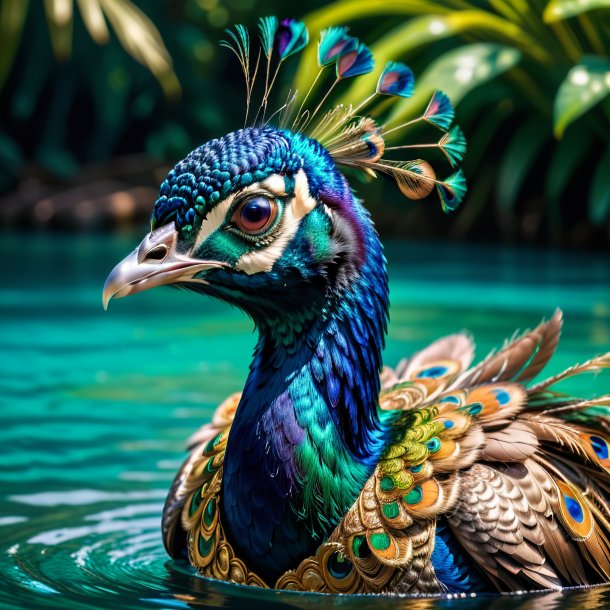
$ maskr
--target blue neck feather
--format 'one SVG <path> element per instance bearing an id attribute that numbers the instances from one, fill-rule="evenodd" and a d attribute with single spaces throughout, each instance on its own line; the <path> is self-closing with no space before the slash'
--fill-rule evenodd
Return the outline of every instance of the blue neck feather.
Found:
<path id="1" fill-rule="evenodd" d="M 225 456 L 222 496 L 223 523 L 230 542 L 247 565 L 271 584 L 284 571 L 294 567 L 329 535 L 357 497 L 372 473 L 385 444 L 386 432 L 378 414 L 379 373 L 388 313 L 388 290 L 385 263 L 380 243 L 366 212 L 354 202 L 363 242 L 358 266 L 347 265 L 350 269 L 347 280 L 340 260 L 324 282 L 309 282 L 301 291 L 300 308 L 276 308 L 255 319 L 260 333 L 249 375 L 229 438 Z"/>

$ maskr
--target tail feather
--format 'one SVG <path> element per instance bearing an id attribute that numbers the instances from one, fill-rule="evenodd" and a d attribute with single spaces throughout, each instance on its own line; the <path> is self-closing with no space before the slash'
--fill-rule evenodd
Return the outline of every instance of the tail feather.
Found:
<path id="1" fill-rule="evenodd" d="M 542 323 L 532 331 L 526 332 L 510 342 L 499 352 L 490 354 L 485 360 L 462 375 L 458 381 L 458 387 L 466 387 L 490 382 L 505 381 L 518 381 L 523 383 L 532 379 L 543 369 L 554 353 L 559 340 L 563 321 L 563 314 L 558 309 L 550 320 Z"/>
<path id="2" fill-rule="evenodd" d="M 597 373 L 604 369 L 610 368 L 610 352 L 604 354 L 591 359 L 581 364 L 576 364 L 557 374 L 530 387 L 527 393 L 532 394 L 539 393 L 568 378 L 587 373 Z"/>

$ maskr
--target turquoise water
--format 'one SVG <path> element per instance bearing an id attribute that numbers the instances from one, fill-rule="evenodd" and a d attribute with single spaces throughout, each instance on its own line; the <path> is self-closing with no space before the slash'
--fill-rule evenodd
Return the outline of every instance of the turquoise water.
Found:
<path id="1" fill-rule="evenodd" d="M 101 307 L 101 289 L 107 273 L 137 242 L 137 237 L 33 236 L 6 234 L 0 240 L 2 275 L 0 294 L 0 606 L 8 608 L 307 608 L 322 603 L 317 596 L 270 593 L 204 582 L 186 565 L 169 561 L 161 545 L 159 520 L 165 493 L 183 457 L 184 442 L 227 394 L 241 388 L 255 339 L 249 321 L 238 312 L 212 300 L 165 288 L 113 302 L 106 314 Z M 480 357 L 518 328 L 531 327 L 560 305 L 565 311 L 566 327 L 558 355 L 549 367 L 550 373 L 610 348 L 610 266 L 603 256 L 456 246 L 390 244 L 387 250 L 391 280 L 392 318 L 385 360 L 390 365 L 438 336 L 466 328 L 475 335 Z M 324 598 L 323 607 L 376 608 L 534 608 L 609 607 L 610 589 L 602 589 L 536 596 L 465 600 Z M 610 387 L 610 374 L 583 382 L 581 392 L 599 394 Z"/>

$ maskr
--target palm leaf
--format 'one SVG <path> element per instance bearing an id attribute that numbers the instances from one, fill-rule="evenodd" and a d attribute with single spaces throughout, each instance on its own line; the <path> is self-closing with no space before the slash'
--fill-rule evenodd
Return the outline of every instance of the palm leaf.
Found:
<path id="1" fill-rule="evenodd" d="M 68 58 L 71 52 L 72 44 L 73 14 L 73 5 L 72 0 L 45 0 L 44 3 L 48 24 L 52 47 L 55 55 L 59 60 L 64 60 Z"/>
<path id="2" fill-rule="evenodd" d="M 77 0 L 80 13 L 86 28 L 93 40 L 99 44 L 105 44 L 109 39 L 109 34 L 102 8 L 100 4 L 100 0 Z"/>
<path id="3" fill-rule="evenodd" d="M 590 131 L 569 130 L 559 143 L 557 143 L 552 155 L 546 179 L 545 191 L 548 201 L 558 201 L 562 196 L 564 191 L 575 171 L 585 158 L 591 144 Z M 583 191 L 587 186 L 583 185 Z"/>
<path id="4" fill-rule="evenodd" d="M 180 92 L 180 85 L 173 70 L 171 58 L 158 30 L 144 12 L 129 0 L 77 0 L 78 5 L 85 27 L 95 42 L 102 45 L 108 41 L 109 36 L 106 18 L 110 21 L 123 48 L 135 59 L 146 67 L 158 80 L 167 96 L 177 96 Z M 0 88 L 4 83 L 12 66 L 23 31 L 23 27 L 29 5 L 28 0 L 4 0 L 0 6 Z M 74 0 L 43 0 L 54 55 L 61 60 L 68 59 L 72 50 L 74 16 L 73 11 Z"/>
<path id="5" fill-rule="evenodd" d="M 157 79 L 168 96 L 172 97 L 180 94 L 180 85 L 173 70 L 171 58 L 156 27 L 143 11 L 128 0 L 99 0 L 108 19 L 112 25 L 121 44 L 130 55 L 149 69 Z"/>
<path id="6" fill-rule="evenodd" d="M 608 217 L 610 213 L 610 181 L 608 178 L 608 173 L 610 166 L 610 147 L 608 147 L 598 163 L 593 179 L 589 195 L 589 214 L 591 221 L 595 224 L 602 224 Z"/>
<path id="7" fill-rule="evenodd" d="M 574 66 L 568 73 L 557 93 L 554 104 L 554 129 L 557 137 L 561 137 L 568 126 L 602 100 L 610 94 L 610 58 L 604 58 L 592 56 L 585 56 L 578 65 Z"/>
<path id="8" fill-rule="evenodd" d="M 543 14 L 544 20 L 547 24 L 585 13 L 594 9 L 603 8 L 610 9 L 610 2 L 607 0 L 551 0 L 546 7 Z"/>
<path id="9" fill-rule="evenodd" d="M 465 95 L 475 88 L 513 67 L 521 59 L 521 54 L 518 50 L 505 46 L 493 43 L 478 43 L 459 47 L 442 55 L 427 68 L 418 80 L 418 86 L 412 98 L 412 104 L 397 105 L 394 111 L 389 118 L 388 123 L 402 121 L 413 116 L 417 108 L 421 109 L 435 89 L 442 83 L 443 92 L 455 103 L 459 102 Z"/>
<path id="10" fill-rule="evenodd" d="M 18 48 L 28 7 L 28 0 L 4 0 L 0 6 L 0 89 L 1 89 L 9 73 L 13 63 L 14 58 Z"/>

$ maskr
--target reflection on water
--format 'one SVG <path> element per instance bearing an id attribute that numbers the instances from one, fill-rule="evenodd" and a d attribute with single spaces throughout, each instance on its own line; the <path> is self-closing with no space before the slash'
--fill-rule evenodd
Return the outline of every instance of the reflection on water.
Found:
<path id="1" fill-rule="evenodd" d="M 318 596 L 262 591 L 203 581 L 187 565 L 169 561 L 161 545 L 159 520 L 165 493 L 183 456 L 184 441 L 227 394 L 241 387 L 254 341 L 249 322 L 239 313 L 213 301 L 167 289 L 113 303 L 107 315 L 101 311 L 100 291 L 108 269 L 136 243 L 128 238 L 29 237 L 4 235 L 0 242 L 4 276 L 0 291 L 0 569 L 0 607 L 49 608 L 314 608 L 322 602 Z M 518 328 L 531 326 L 559 305 L 566 311 L 566 331 L 551 372 L 610 348 L 610 267 L 600 257 L 436 246 L 393 244 L 388 249 L 393 314 L 385 362 L 392 363 L 438 336 L 468 327 L 475 335 L 481 356 Z M 610 606 L 610 587 L 536 595 L 447 599 L 350 597 L 324 597 L 324 607 L 436 609 L 515 608 L 523 609 L 602 608 Z M 581 392 L 600 394 L 610 383 L 610 375 L 587 379 Z"/>

